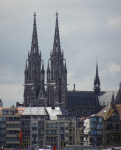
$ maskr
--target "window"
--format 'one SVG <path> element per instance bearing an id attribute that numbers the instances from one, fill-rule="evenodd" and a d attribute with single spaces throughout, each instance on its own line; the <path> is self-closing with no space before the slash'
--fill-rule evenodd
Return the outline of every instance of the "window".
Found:
<path id="1" fill-rule="evenodd" d="M 33 119 L 37 119 L 37 116 L 33 116 Z"/>
<path id="2" fill-rule="evenodd" d="M 32 127 L 37 127 L 37 123 L 32 123 Z"/>
<path id="3" fill-rule="evenodd" d="M 98 122 L 101 123 L 102 123 L 102 118 L 98 118 Z"/>
<path id="4" fill-rule="evenodd" d="M 61 121 L 60 126 L 61 127 L 65 127 L 65 123 L 62 123 Z"/>
<path id="5" fill-rule="evenodd" d="M 37 130 L 32 130 L 32 134 L 37 134 Z"/>
<path id="6" fill-rule="evenodd" d="M 57 128 L 57 124 L 55 123 L 50 124 L 52 123 L 48 123 L 47 126 L 47 128 Z"/>
<path id="7" fill-rule="evenodd" d="M 6 121 L 6 117 L 0 117 L 0 121 Z"/>

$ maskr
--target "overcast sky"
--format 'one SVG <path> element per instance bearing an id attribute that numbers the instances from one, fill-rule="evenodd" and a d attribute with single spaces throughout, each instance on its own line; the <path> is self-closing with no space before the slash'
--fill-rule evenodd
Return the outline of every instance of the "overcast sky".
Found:
<path id="1" fill-rule="evenodd" d="M 89 90 L 93 90 L 93 84 L 95 75 L 96 65 L 96 57 L 98 57 L 99 74 L 101 85 L 101 90 L 114 91 L 119 89 L 119 84 L 121 80 L 121 0 L 54 0 L 0 0 L 0 97 L 3 101 L 4 107 L 14 105 L 18 101 L 23 103 L 23 93 L 24 87 L 22 86 L 24 82 L 24 76 L 25 62 L 28 56 L 28 51 L 31 47 L 32 32 L 33 26 L 33 15 L 35 11 L 37 15 L 36 20 L 39 46 L 39 50 L 41 50 L 42 56 L 43 61 L 44 59 L 45 71 L 47 67 L 47 61 L 50 56 L 50 51 L 53 47 L 53 43 L 55 23 L 55 14 L 57 10 L 59 14 L 59 24 L 61 47 L 64 52 L 64 56 L 67 62 L 68 76 L 68 89 L 72 91 L 74 82 L 76 85 L 76 90 L 85 91 Z"/>

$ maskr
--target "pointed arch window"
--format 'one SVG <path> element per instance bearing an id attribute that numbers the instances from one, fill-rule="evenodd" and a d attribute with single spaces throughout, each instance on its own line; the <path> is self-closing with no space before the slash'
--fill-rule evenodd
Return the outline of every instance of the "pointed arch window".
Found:
<path id="1" fill-rule="evenodd" d="M 61 77 L 61 65 L 59 63 L 59 77 Z"/>
<path id="2" fill-rule="evenodd" d="M 54 80 L 54 74 L 55 70 L 54 65 L 53 63 L 53 76 L 52 74 L 53 78 Z"/>

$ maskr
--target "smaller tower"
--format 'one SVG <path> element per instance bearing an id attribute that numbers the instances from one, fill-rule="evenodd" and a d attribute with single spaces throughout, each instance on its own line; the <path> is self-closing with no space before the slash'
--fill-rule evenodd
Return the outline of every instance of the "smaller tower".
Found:
<path id="1" fill-rule="evenodd" d="M 121 89 L 121 81 L 119 84 L 119 89 Z"/>
<path id="2" fill-rule="evenodd" d="M 114 91 L 112 95 L 111 103 L 115 103 L 114 98 Z"/>
<path id="3" fill-rule="evenodd" d="M 73 91 L 75 91 L 75 83 L 73 84 L 74 88 Z"/>
<path id="4" fill-rule="evenodd" d="M 96 95 L 98 95 L 100 91 L 100 80 L 98 74 L 98 62 L 96 60 L 96 75 L 94 81 L 94 90 Z"/>

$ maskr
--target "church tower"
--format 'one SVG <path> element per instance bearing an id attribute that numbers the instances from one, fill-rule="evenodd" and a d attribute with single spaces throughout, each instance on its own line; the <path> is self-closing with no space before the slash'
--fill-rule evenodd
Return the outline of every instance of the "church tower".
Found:
<path id="1" fill-rule="evenodd" d="M 44 83 L 45 74 L 43 60 L 42 62 L 41 56 L 41 52 L 39 52 L 38 39 L 37 34 L 36 19 L 36 15 L 34 12 L 34 16 L 33 31 L 32 38 L 31 49 L 29 53 L 28 51 L 28 59 L 26 60 L 26 64 L 24 72 L 25 77 L 24 86 L 24 106 L 26 107 L 33 106 L 37 106 L 39 105 L 38 96 L 40 92 L 41 91 L 45 92 Z"/>
<path id="2" fill-rule="evenodd" d="M 65 107 L 67 103 L 67 75 L 66 60 L 64 59 L 64 55 L 62 49 L 61 51 L 60 40 L 59 32 L 58 21 L 58 13 L 56 13 L 56 18 L 55 29 L 54 40 L 53 49 L 50 53 L 50 59 L 48 61 L 47 72 L 47 87 L 46 91 L 47 97 L 47 105 L 50 106 L 58 106 L 58 104 L 56 102 L 60 103 L 65 102 L 60 106 Z"/>
<path id="3" fill-rule="evenodd" d="M 96 61 L 96 75 L 94 81 L 94 90 L 96 95 L 98 95 L 100 92 L 100 80 L 98 74 L 98 63 Z"/>

